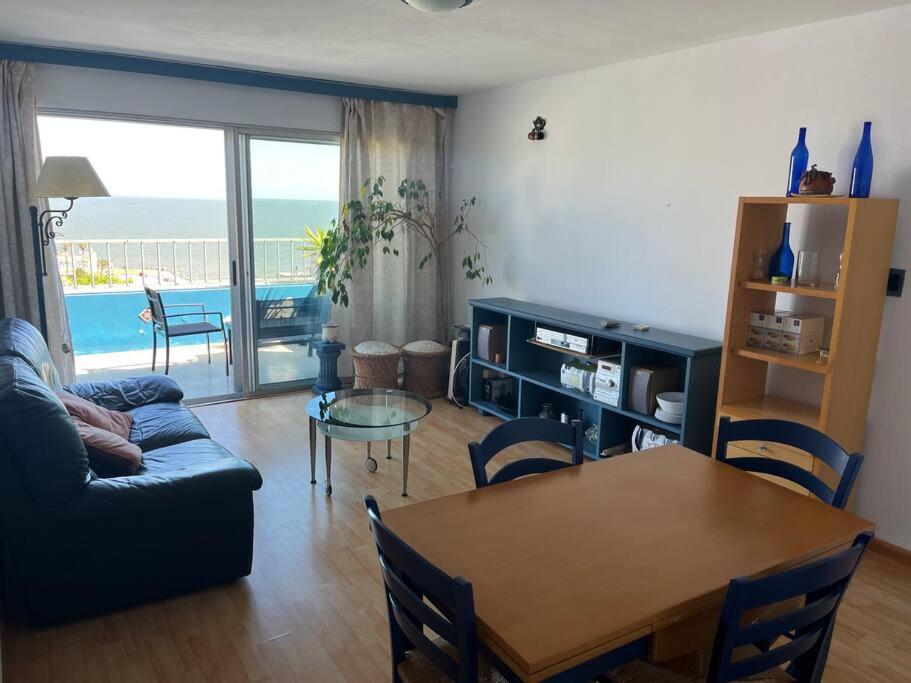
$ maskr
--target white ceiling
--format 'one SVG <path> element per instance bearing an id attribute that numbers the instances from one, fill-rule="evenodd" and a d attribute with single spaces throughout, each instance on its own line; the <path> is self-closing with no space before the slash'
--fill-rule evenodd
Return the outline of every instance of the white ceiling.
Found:
<path id="1" fill-rule="evenodd" d="M 420 12 L 394 0 L 0 0 L 0 40 L 102 50 L 275 71 L 283 73 L 447 94 L 458 94 L 603 65 L 709 42 L 911 3 L 911 0 L 475 0 L 471 6 L 452 13 L 432 15 Z"/>

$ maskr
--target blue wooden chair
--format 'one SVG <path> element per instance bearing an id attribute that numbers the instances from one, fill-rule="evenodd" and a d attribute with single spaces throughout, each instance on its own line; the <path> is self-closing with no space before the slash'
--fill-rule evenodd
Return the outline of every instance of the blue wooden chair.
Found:
<path id="1" fill-rule="evenodd" d="M 468 446 L 476 487 L 479 488 L 533 474 L 540 474 L 579 464 L 583 462 L 583 424 L 577 420 L 568 425 L 551 419 L 533 418 L 514 419 L 497 426 L 485 437 L 481 443 L 471 442 Z M 500 469 L 489 479 L 486 472 L 486 464 L 497 454 L 508 447 L 528 441 L 542 441 L 563 444 L 572 448 L 572 461 L 568 462 L 550 458 L 527 458 L 509 463 Z"/>
<path id="2" fill-rule="evenodd" d="M 386 593 L 392 657 L 392 676 L 394 683 L 415 683 L 441 680 L 441 675 L 459 683 L 486 681 L 505 683 L 507 679 L 487 663 L 487 658 L 479 656 L 472 585 L 460 577 L 450 577 L 415 551 L 384 524 L 376 500 L 368 495 L 364 499 L 378 553 Z M 440 637 L 431 640 L 425 633 L 425 626 Z"/>
<path id="3" fill-rule="evenodd" d="M 719 623 L 706 679 L 706 683 L 727 683 L 755 676 L 759 680 L 813 683 L 821 681 L 834 628 L 837 610 L 853 575 L 872 537 L 872 533 L 863 533 L 856 538 L 851 548 L 826 558 L 763 578 L 734 578 L 729 584 Z M 615 683 L 659 681 L 666 683 L 690 680 L 666 670 L 640 661 L 615 669 L 608 677 Z M 778 612 L 766 619 L 752 617 L 758 610 L 800 598 L 804 600 L 785 613 Z"/>
<path id="4" fill-rule="evenodd" d="M 863 461 L 863 455 L 857 453 L 849 454 L 836 442 L 826 435 L 810 427 L 794 422 L 768 419 L 733 421 L 723 416 L 719 422 L 716 459 L 746 471 L 763 473 L 787 479 L 805 488 L 822 501 L 842 510 L 847 503 Z M 760 456 L 727 458 L 727 446 L 730 441 L 756 440 L 783 444 L 803 450 L 826 463 L 841 479 L 834 492 L 824 481 L 810 472 L 790 463 Z"/>

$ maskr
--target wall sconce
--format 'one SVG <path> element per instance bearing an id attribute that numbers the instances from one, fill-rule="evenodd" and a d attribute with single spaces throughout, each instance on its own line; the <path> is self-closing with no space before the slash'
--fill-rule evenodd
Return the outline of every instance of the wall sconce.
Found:
<path id="1" fill-rule="evenodd" d="M 80 197 L 107 197 L 109 193 L 97 175 L 88 159 L 84 157 L 51 157 L 45 159 L 34 190 L 34 198 L 66 198 L 70 204 L 64 209 L 48 209 L 40 213 L 36 205 L 29 206 L 29 210 L 32 226 L 40 329 L 44 338 L 48 342 L 46 307 L 43 280 L 48 274 L 45 249 L 56 236 L 55 228 L 59 229 L 73 206 L 76 199 Z"/>

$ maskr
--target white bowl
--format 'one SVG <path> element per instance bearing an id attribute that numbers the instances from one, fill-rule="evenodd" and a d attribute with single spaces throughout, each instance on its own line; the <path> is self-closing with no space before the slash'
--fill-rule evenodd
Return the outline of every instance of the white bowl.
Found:
<path id="1" fill-rule="evenodd" d="M 655 417 L 659 420 L 672 424 L 678 424 L 682 423 L 682 414 L 675 414 L 663 411 L 661 408 L 657 408 L 655 413 Z"/>
<path id="2" fill-rule="evenodd" d="M 661 409 L 665 412 L 675 415 L 682 415 L 684 408 L 684 392 L 664 392 L 657 395 L 657 401 Z"/>

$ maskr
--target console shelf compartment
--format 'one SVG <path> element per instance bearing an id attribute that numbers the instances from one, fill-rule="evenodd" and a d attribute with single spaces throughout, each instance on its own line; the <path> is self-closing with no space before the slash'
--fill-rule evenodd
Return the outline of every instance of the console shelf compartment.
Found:
<path id="1" fill-rule="evenodd" d="M 585 443 L 585 456 L 595 459 L 602 450 L 628 440 L 637 424 L 660 430 L 692 449 L 708 454 L 710 450 L 721 350 L 719 342 L 689 335 L 653 328 L 645 332 L 636 331 L 630 323 L 621 323 L 618 327 L 602 328 L 598 317 L 506 298 L 472 299 L 473 327 L 490 322 L 508 325 L 508 340 L 505 364 L 491 363 L 472 356 L 470 403 L 483 414 L 491 414 L 503 419 L 537 416 L 543 402 L 552 402 L 556 415 L 565 411 L 572 420 L 581 409 L 585 428 L 595 426 L 598 437 L 596 444 Z M 614 356 L 621 362 L 622 372 L 618 406 L 595 400 L 590 394 L 561 385 L 560 370 L 564 362 L 593 359 L 591 355 L 581 354 L 534 342 L 534 328 L 537 323 L 593 337 L 595 357 Z M 629 367 L 649 363 L 671 364 L 681 369 L 681 389 L 685 394 L 684 418 L 682 424 L 670 424 L 629 409 L 626 395 Z M 495 371 L 513 379 L 518 397 L 516 411 L 483 400 L 484 371 Z"/>

